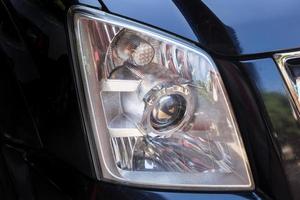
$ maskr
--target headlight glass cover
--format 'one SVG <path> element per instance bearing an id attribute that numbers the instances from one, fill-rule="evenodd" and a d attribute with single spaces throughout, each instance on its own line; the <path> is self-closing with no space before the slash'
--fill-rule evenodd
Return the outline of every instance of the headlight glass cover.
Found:
<path id="1" fill-rule="evenodd" d="M 81 7 L 72 10 L 70 16 L 71 31 L 74 59 L 78 65 L 75 71 L 83 89 L 82 102 L 87 109 L 86 122 L 91 124 L 90 137 L 94 144 L 97 151 L 96 156 L 101 166 L 101 178 L 130 184 L 165 187 L 212 188 L 239 189 L 252 188 L 252 180 L 246 155 L 226 92 L 219 73 L 212 59 L 202 50 L 194 45 L 152 28 L 99 11 Z"/>

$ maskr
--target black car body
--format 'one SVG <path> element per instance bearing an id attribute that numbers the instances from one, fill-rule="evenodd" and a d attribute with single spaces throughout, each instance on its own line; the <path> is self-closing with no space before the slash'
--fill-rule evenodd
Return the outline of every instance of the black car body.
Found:
<path id="1" fill-rule="evenodd" d="M 0 95 L 0 131 L 1 135 L 0 180 L 0 199 L 7 199 L 128 199 L 132 200 L 147 199 L 159 200 L 188 199 L 300 199 L 300 193 L 298 189 L 300 182 L 300 132 L 297 103 L 278 64 L 276 58 L 284 53 L 294 53 L 300 51 L 300 2 L 295 0 L 278 1 L 258 0 L 251 1 L 165 0 L 142 1 L 132 0 L 81 0 L 77 1 L 67 0 L 0 0 Z M 255 186 L 252 191 L 198 191 L 146 188 L 128 186 L 97 180 L 84 120 L 84 111 L 79 102 L 79 90 L 76 84 L 69 31 L 71 31 L 67 21 L 68 11 L 78 5 L 102 11 L 128 19 L 162 31 L 192 43 L 206 51 L 211 56 L 218 67 L 228 93 L 247 153 Z M 296 71 L 300 66 L 300 58 L 295 55 L 289 63 Z"/>

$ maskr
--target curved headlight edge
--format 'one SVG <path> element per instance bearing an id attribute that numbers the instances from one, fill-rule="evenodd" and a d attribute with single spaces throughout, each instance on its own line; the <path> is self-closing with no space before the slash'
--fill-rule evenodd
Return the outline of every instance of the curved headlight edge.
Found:
<path id="1" fill-rule="evenodd" d="M 101 11 L 79 6 L 70 8 L 68 20 L 72 51 L 77 82 L 82 107 L 87 108 L 83 112 L 90 142 L 97 174 L 99 179 L 137 186 L 182 189 L 213 190 L 252 190 L 254 186 L 248 161 L 238 127 L 220 75 L 211 57 L 201 49 L 190 43 L 155 29 Z"/>

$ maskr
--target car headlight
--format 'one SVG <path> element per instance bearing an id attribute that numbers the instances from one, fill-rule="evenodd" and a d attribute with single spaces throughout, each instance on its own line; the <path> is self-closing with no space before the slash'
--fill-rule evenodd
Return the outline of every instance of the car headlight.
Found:
<path id="1" fill-rule="evenodd" d="M 115 16 L 96 10 L 80 7 L 72 8 L 69 17 L 71 42 L 73 42 L 73 55 L 76 66 L 77 78 L 83 87 L 82 105 L 87 108 L 85 120 L 92 128 L 90 132 L 92 142 L 96 145 L 97 153 L 96 157 L 101 165 L 101 179 L 118 181 L 124 183 L 154 187 L 206 188 L 219 190 L 226 189 L 251 189 L 253 185 L 246 155 L 226 92 L 219 73 L 211 57 L 194 45 L 152 28 Z"/>

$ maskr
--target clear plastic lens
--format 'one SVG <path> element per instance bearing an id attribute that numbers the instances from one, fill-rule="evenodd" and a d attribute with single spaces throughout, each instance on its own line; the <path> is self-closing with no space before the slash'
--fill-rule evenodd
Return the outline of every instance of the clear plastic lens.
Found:
<path id="1" fill-rule="evenodd" d="M 212 60 L 203 51 L 181 41 L 168 37 L 164 34 L 121 19 L 105 14 L 98 13 L 97 19 L 79 14 L 75 15 L 76 34 L 84 82 L 86 86 L 86 95 L 90 101 L 89 106 L 96 139 L 99 144 L 99 151 L 101 152 L 102 170 L 104 178 L 136 183 L 166 186 L 211 187 L 216 186 L 220 187 L 251 188 L 251 177 L 248 170 L 247 160 L 231 110 L 226 97 L 220 76 Z"/>

